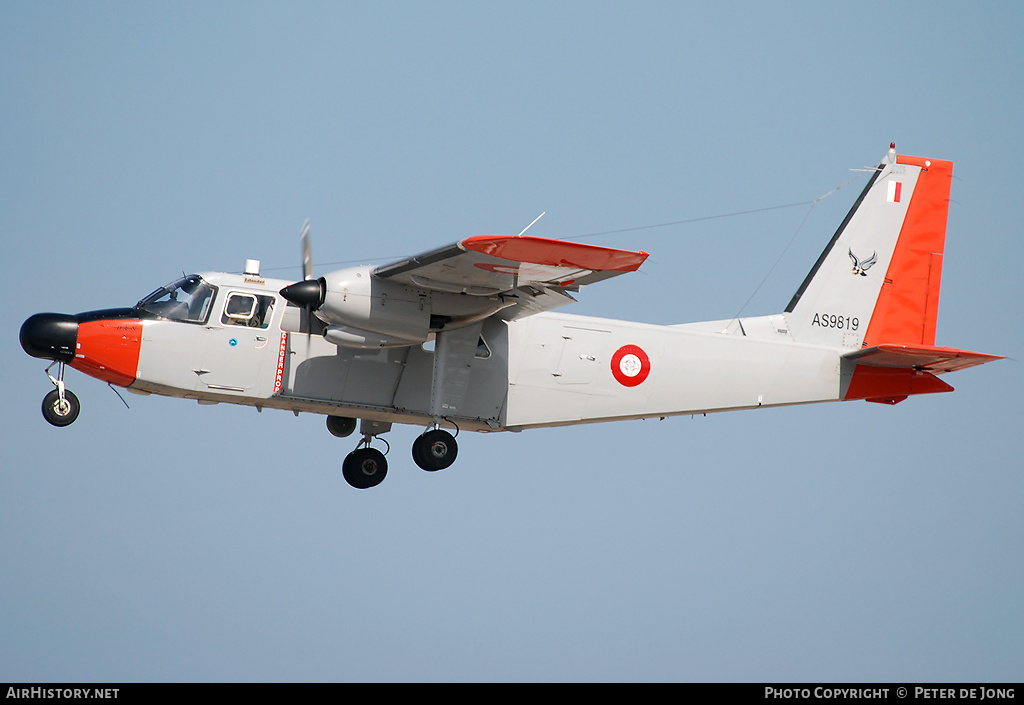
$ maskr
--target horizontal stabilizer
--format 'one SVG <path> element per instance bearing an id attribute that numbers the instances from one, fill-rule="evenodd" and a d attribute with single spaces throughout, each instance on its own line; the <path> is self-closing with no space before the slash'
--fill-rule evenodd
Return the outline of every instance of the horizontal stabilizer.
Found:
<path id="1" fill-rule="evenodd" d="M 844 355 L 843 357 L 859 365 L 900 369 L 913 369 L 926 371 L 936 374 L 941 374 L 983 364 L 1003 358 L 1002 356 L 980 353 L 947 347 L 902 345 L 896 344 L 882 344 Z"/>
<path id="2" fill-rule="evenodd" d="M 907 368 L 878 367 L 869 365 L 855 365 L 850 375 L 844 375 L 845 388 L 841 398 L 845 400 L 861 399 L 872 402 L 890 404 L 896 404 L 912 395 L 955 391 L 953 387 L 949 385 L 930 372 Z"/>

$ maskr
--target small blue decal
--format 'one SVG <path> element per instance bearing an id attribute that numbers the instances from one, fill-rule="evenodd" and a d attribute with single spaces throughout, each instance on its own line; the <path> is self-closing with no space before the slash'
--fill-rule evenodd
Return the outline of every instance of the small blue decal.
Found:
<path id="1" fill-rule="evenodd" d="M 236 346 L 238 341 L 237 340 L 236 338 L 231 338 L 229 341 L 229 345 L 233 347 L 234 346 Z"/>

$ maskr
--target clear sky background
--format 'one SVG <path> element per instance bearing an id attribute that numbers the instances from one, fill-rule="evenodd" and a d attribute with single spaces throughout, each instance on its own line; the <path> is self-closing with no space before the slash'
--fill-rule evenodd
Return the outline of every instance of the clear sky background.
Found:
<path id="1" fill-rule="evenodd" d="M 7 1 L 0 4 L 0 214 L 4 253 L 0 435 L 0 681 L 694 680 L 1021 681 L 1024 659 L 1024 481 L 1021 468 L 1022 314 L 1023 6 L 1019 2 L 697 3 L 665 2 L 79 3 Z M 892 140 L 902 153 L 955 161 L 937 342 L 1011 358 L 946 377 L 957 392 L 909 399 L 895 407 L 859 402 L 491 435 L 462 434 L 458 463 L 442 473 L 424 474 L 408 457 L 418 427 L 395 427 L 387 481 L 372 491 L 351 490 L 339 469 L 356 440 L 330 437 L 320 416 L 126 395 L 130 410 L 100 381 L 68 372 L 84 410 L 74 426 L 56 430 L 41 418 L 45 362 L 25 356 L 16 339 L 22 321 L 36 311 L 75 312 L 130 304 L 187 271 L 240 271 L 246 258 L 260 258 L 266 274 L 299 279 L 299 229 L 310 218 L 318 275 L 344 263 L 383 263 L 475 234 L 517 233 L 543 211 L 535 236 L 571 237 L 803 202 L 802 206 L 588 238 L 584 242 L 652 252 L 642 271 L 585 289 L 569 312 L 666 324 L 781 311 L 853 202 L 864 178 L 807 207 L 882 158 Z"/>

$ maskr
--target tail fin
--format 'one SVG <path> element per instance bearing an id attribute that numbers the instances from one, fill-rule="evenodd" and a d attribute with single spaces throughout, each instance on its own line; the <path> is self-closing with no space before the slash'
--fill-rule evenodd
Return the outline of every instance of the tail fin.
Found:
<path id="1" fill-rule="evenodd" d="M 937 375 L 995 360 L 1001 357 L 934 345 L 952 170 L 952 162 L 897 155 L 893 146 L 786 309 L 789 328 L 796 341 L 850 348 L 841 358 L 841 399 L 856 399 L 895 404 L 911 395 L 952 391 Z"/>
<path id="2" fill-rule="evenodd" d="M 790 330 L 796 341 L 845 347 L 853 350 L 883 344 L 934 346 L 944 245 L 953 162 L 896 155 L 894 146 L 876 169 L 862 193 L 786 309 Z"/>

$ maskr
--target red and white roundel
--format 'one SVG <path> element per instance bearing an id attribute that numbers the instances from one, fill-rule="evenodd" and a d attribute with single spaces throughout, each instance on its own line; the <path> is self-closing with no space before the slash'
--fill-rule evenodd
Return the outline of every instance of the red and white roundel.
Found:
<path id="1" fill-rule="evenodd" d="M 616 380 L 621 384 L 628 387 L 635 387 L 642 383 L 650 373 L 651 367 L 650 359 L 643 349 L 635 345 L 627 345 L 618 349 L 611 358 L 611 371 Z"/>

